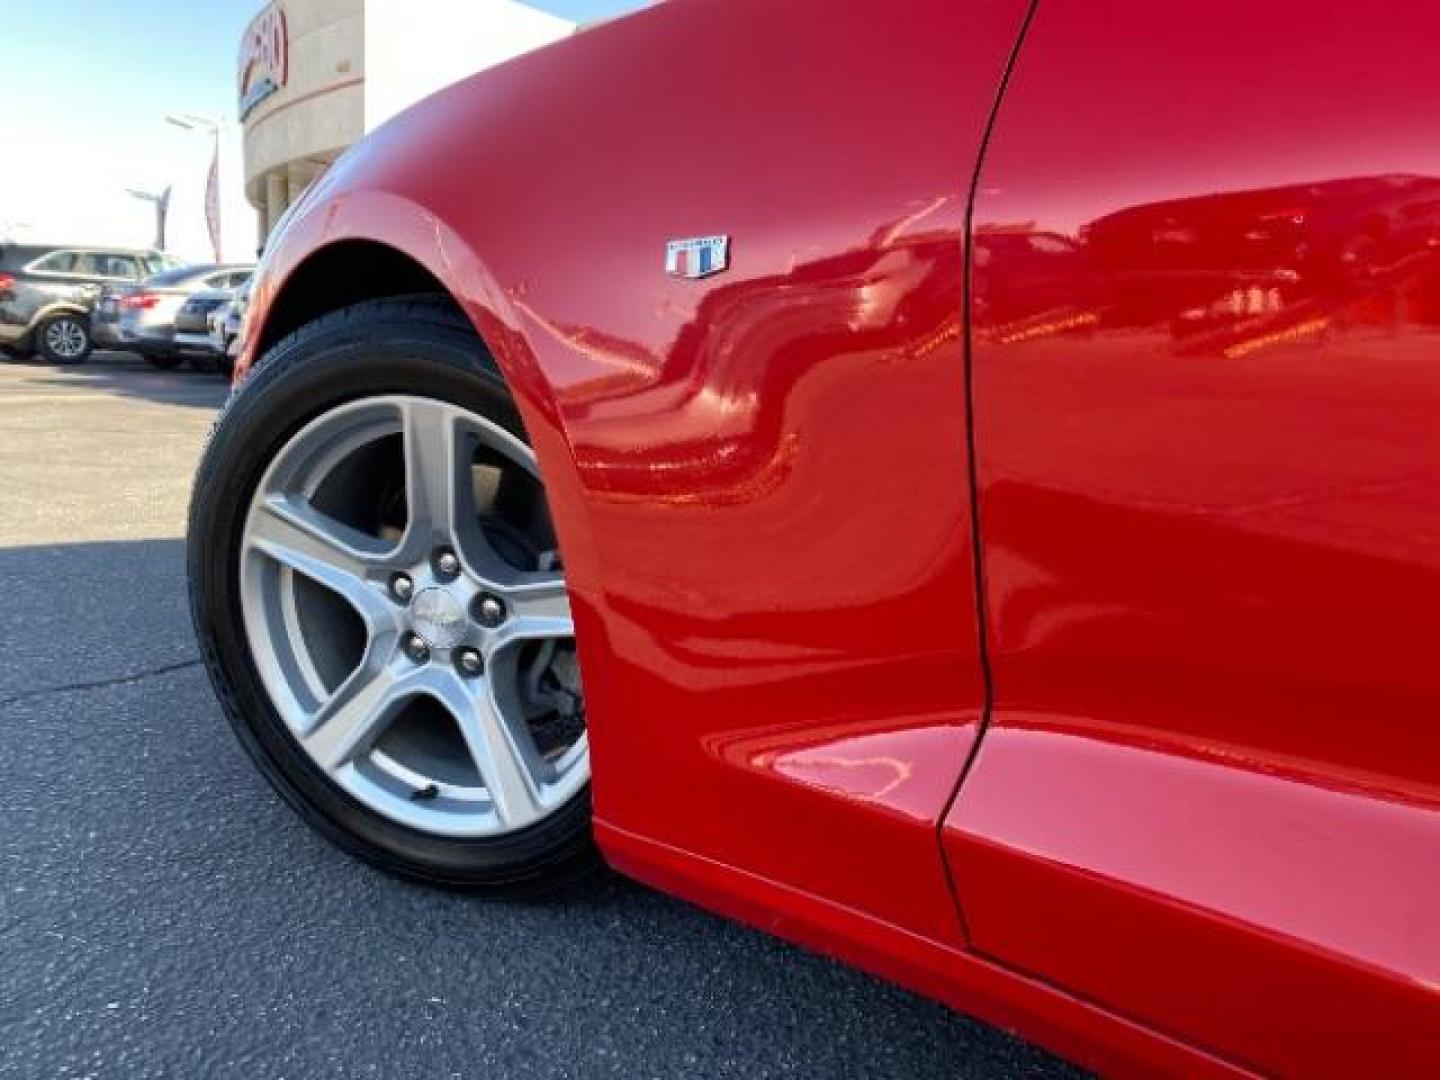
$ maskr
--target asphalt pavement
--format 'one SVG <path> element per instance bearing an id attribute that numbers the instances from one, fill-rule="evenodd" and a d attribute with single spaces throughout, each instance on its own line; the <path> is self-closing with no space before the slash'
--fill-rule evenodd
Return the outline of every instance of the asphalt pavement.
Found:
<path id="1" fill-rule="evenodd" d="M 0 1078 L 16 1078 L 629 1077 L 1056 1077 L 1076 1074 L 1038 1049 L 895 987 L 608 874 L 544 902 L 493 902 L 401 884 L 342 855 L 305 828 L 274 796 L 234 743 L 199 668 L 185 610 L 182 538 L 189 477 L 225 386 L 213 375 L 153 372 L 133 357 L 112 353 L 74 370 L 0 360 L 0 894 Z"/>

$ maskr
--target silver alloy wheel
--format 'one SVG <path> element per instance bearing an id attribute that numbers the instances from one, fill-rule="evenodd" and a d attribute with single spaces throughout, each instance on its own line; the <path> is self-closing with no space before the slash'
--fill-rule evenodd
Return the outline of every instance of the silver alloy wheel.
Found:
<path id="1" fill-rule="evenodd" d="M 456 405 L 421 397 L 393 395 L 360 399 L 325 412 L 292 437 L 267 468 L 248 509 L 240 553 L 241 608 L 245 632 L 263 682 L 282 720 L 311 759 L 351 796 L 384 817 L 427 833 L 451 837 L 498 836 L 531 826 L 562 806 L 589 781 L 589 761 L 571 613 L 563 574 L 554 551 L 536 551 L 528 568 L 505 556 L 482 515 L 483 496 L 501 484 L 529 484 L 543 498 L 535 457 L 527 445 L 495 424 Z M 365 529 L 335 513 L 377 495 L 377 452 L 392 447 L 404 493 L 398 526 Z M 571 738 L 546 746 L 537 738 L 536 715 L 557 701 L 572 703 Z"/>
<path id="2" fill-rule="evenodd" d="M 50 323 L 45 330 L 45 343 L 50 352 L 54 355 L 67 360 L 75 359 L 84 354 L 87 344 L 87 335 L 83 326 L 73 319 L 67 318 L 59 318 Z"/>

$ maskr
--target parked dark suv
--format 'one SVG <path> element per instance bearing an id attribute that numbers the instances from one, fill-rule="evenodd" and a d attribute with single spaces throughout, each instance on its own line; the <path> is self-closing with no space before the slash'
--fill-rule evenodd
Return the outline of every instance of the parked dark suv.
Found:
<path id="1" fill-rule="evenodd" d="M 91 351 L 90 312 L 101 289 L 104 285 L 137 282 L 157 272 L 183 265 L 171 256 L 154 251 L 74 246 L 6 244 L 0 244 L 0 345 L 21 353 L 35 351 L 53 363 L 79 363 L 86 359 Z"/>

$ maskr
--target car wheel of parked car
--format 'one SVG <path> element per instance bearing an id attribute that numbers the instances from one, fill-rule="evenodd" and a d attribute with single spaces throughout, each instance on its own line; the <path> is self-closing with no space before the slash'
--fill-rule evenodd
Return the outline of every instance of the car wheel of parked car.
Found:
<path id="1" fill-rule="evenodd" d="M 447 301 L 413 298 L 368 302 L 324 316 L 274 346 L 223 410 L 201 463 L 191 509 L 189 551 L 192 611 L 209 673 L 242 743 L 277 789 L 308 821 L 340 846 L 390 871 L 429 882 L 489 890 L 530 891 L 571 880 L 597 863 L 590 837 L 589 759 L 583 696 L 566 584 L 537 463 L 505 383 L 471 326 Z"/>
<path id="2" fill-rule="evenodd" d="M 88 323 L 83 317 L 66 313 L 46 317 L 41 321 L 34 332 L 34 343 L 37 350 L 47 361 L 57 364 L 75 364 L 84 362 L 91 352 L 92 344 Z"/>

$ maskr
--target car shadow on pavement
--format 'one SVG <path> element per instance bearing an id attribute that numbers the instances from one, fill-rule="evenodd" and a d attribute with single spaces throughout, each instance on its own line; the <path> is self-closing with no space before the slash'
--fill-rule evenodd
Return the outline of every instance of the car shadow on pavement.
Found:
<path id="1" fill-rule="evenodd" d="M 0 1074 L 40 1076 L 111 1070 L 123 1075 L 623 1077 L 993 1077 L 1078 1075 L 1040 1050 L 902 990 L 607 873 L 542 902 L 495 902 L 403 883 L 345 856 L 314 833 L 267 786 L 232 736 L 196 658 L 185 601 L 182 540 L 0 548 L 8 604 L 0 607 L 0 796 L 0 933 L 4 936 L 5 974 L 0 980 Z"/>
<path id="2" fill-rule="evenodd" d="M 96 353 L 88 363 L 76 365 L 54 365 L 33 357 L 19 358 L 7 355 L 0 362 L 28 369 L 26 385 L 57 390 L 93 390 L 170 405 L 197 408 L 214 409 L 223 403 L 229 392 L 229 383 L 221 375 L 194 371 L 185 366 L 169 371 L 157 370 L 135 353 Z"/>

